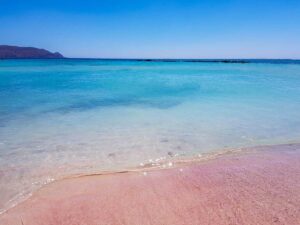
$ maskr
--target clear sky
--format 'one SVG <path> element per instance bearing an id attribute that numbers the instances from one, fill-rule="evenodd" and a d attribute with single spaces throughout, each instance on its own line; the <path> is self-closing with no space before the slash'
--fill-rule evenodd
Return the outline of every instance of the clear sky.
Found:
<path id="1" fill-rule="evenodd" d="M 68 57 L 138 58 L 296 58 L 300 59 L 300 0 L 177 0 L 58 0 L 45 1 L 39 0 L 0 0 L 0 44 L 41 47 L 54 51 L 58 51 Z"/>

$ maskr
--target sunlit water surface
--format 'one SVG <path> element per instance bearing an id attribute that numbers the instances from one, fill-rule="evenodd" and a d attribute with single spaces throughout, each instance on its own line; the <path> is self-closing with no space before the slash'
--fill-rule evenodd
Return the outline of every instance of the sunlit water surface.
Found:
<path id="1" fill-rule="evenodd" d="M 2 60 L 0 64 L 0 210 L 7 209 L 37 188 L 55 179 L 74 174 L 83 174 L 95 172 L 121 170 L 166 157 L 165 162 L 175 157 L 184 157 L 239 147 L 294 142 L 300 142 L 300 64 L 251 63 L 247 64 L 174 62 L 149 62 L 106 60 L 69 60 Z"/>

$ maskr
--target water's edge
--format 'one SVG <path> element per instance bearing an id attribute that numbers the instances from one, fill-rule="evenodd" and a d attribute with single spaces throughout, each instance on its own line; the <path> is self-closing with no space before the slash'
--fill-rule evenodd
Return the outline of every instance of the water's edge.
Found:
<path id="1" fill-rule="evenodd" d="M 66 180 L 71 179 L 78 179 L 86 177 L 95 176 L 107 176 L 128 173 L 143 173 L 144 175 L 148 172 L 159 170 L 164 170 L 177 168 L 184 167 L 194 164 L 205 163 L 218 159 L 222 159 L 224 157 L 229 157 L 249 154 L 257 152 L 258 153 L 262 151 L 276 151 L 285 149 L 289 148 L 296 149 L 300 148 L 300 142 L 293 142 L 289 143 L 262 145 L 246 147 L 228 149 L 224 149 L 208 153 L 199 154 L 195 156 L 189 157 L 190 156 L 182 157 L 174 157 L 163 160 L 158 163 L 150 163 L 134 167 L 126 168 L 123 170 L 101 171 L 93 173 L 85 173 L 79 174 L 67 175 L 58 179 L 54 179 L 44 184 L 40 187 L 32 192 L 26 195 L 20 194 L 19 199 L 15 199 L 15 201 L 7 208 L 0 210 L 0 216 L 5 213 L 21 204 L 33 196 L 37 192 L 49 185 Z"/>

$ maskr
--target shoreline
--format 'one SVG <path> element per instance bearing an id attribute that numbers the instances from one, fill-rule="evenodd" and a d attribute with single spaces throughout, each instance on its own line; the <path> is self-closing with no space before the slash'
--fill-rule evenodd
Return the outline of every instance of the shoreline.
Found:
<path id="1" fill-rule="evenodd" d="M 117 169 L 118 170 L 104 170 L 97 172 L 81 173 L 75 174 L 77 173 L 61 176 L 57 179 L 52 178 L 48 181 L 36 189 L 28 193 L 20 193 L 13 199 L 8 202 L 13 202 L 8 207 L 0 210 L 0 216 L 10 210 L 16 207 L 29 199 L 35 193 L 49 185 L 66 180 L 92 176 L 97 176 L 112 175 L 126 173 L 135 173 L 147 171 L 163 170 L 170 169 L 177 167 L 181 165 L 188 165 L 194 163 L 199 163 L 215 159 L 215 158 L 230 154 L 235 154 L 241 152 L 245 152 L 246 147 L 242 147 L 240 148 L 232 148 L 217 150 L 210 152 L 204 153 L 199 155 L 189 156 L 185 156 L 181 155 L 181 156 L 164 157 L 164 159 L 158 163 L 154 163 L 156 165 L 152 165 L 153 163 L 144 163 L 143 166 L 139 165 L 134 166 L 125 168 L 121 170 Z M 167 165 L 172 161 L 172 167 Z M 246 149 L 253 148 L 253 146 Z M 268 146 L 267 144 L 263 146 Z M 162 165 L 166 165 L 165 167 Z"/>
<path id="2" fill-rule="evenodd" d="M 187 166 L 196 163 L 203 163 L 207 161 L 213 160 L 219 157 L 222 157 L 227 155 L 240 154 L 246 153 L 250 149 L 272 146 L 276 146 L 273 144 L 268 145 L 263 145 L 247 147 L 233 148 L 217 149 L 211 152 L 204 153 L 195 155 L 194 156 L 176 155 L 165 157 L 160 157 L 165 159 L 158 162 L 153 161 L 153 163 L 148 162 L 144 162 L 142 166 L 138 165 L 132 167 L 128 167 L 121 170 L 104 170 L 97 172 L 81 173 L 75 174 L 77 173 L 65 175 L 58 178 L 52 178 L 48 181 L 36 189 L 28 193 L 20 193 L 13 199 L 8 202 L 13 202 L 8 207 L 0 210 L 0 216 L 10 210 L 16 207 L 26 201 L 41 189 L 42 189 L 54 183 L 59 182 L 66 180 L 93 176 L 97 176 L 114 175 L 126 173 L 139 173 L 151 171 L 172 169 L 181 166 Z M 299 144 L 297 143 L 286 143 L 281 145 Z M 172 164 L 171 166 L 167 165 L 171 162 Z"/>
<path id="3" fill-rule="evenodd" d="M 66 214 L 75 210 L 74 205 L 68 197 L 61 196 L 60 190 L 69 188 L 72 192 L 63 193 L 73 198 L 72 193 L 80 192 L 79 196 L 83 197 L 89 193 L 91 196 L 76 203 L 88 209 L 87 213 L 92 209 L 99 207 L 99 203 L 95 204 L 94 206 L 90 205 L 88 200 L 92 200 L 94 195 L 101 199 L 108 195 L 115 200 L 106 203 L 100 203 L 104 205 L 110 203 L 110 207 L 117 203 L 113 195 L 119 195 L 124 192 L 123 188 L 115 184 L 122 182 L 125 187 L 129 185 L 134 186 L 140 185 L 150 192 L 143 197 L 148 198 L 148 194 L 153 195 L 153 190 L 150 190 L 148 186 L 156 187 L 155 189 L 161 185 L 172 184 L 165 190 L 166 197 L 170 198 L 168 192 L 174 192 L 177 186 L 181 187 L 184 191 L 182 196 L 188 196 L 198 194 L 199 188 L 194 190 L 190 183 L 204 183 L 203 186 L 207 185 L 202 179 L 196 177 L 204 171 L 209 172 L 211 176 L 205 177 L 204 181 L 218 177 L 217 171 L 229 170 L 228 175 L 235 177 L 237 172 L 242 174 L 235 179 L 245 178 L 242 172 L 256 170 L 257 166 L 262 168 L 269 166 L 273 168 L 266 171 L 267 175 L 266 179 L 274 177 L 271 183 L 282 182 L 278 178 L 278 173 L 273 170 L 278 170 L 277 166 L 273 167 L 276 163 L 287 164 L 278 171 L 281 175 L 285 172 L 284 177 L 293 177 L 300 175 L 300 144 L 282 144 L 284 145 L 266 146 L 262 146 L 232 150 L 226 153 L 220 154 L 208 159 L 197 159 L 181 162 L 174 163 L 171 168 L 145 168 L 134 170 L 123 171 L 112 173 L 92 174 L 88 175 L 74 176 L 55 181 L 44 186 L 35 192 L 28 199 L 9 209 L 0 216 L 0 224 L 4 221 L 8 224 L 20 224 L 20 221 L 16 221 L 17 214 L 25 218 L 21 223 L 28 224 L 36 224 L 29 218 L 36 217 L 47 217 L 49 223 L 45 220 L 45 224 L 51 224 L 51 211 L 49 212 L 49 207 L 55 207 L 50 203 L 56 200 L 62 202 L 65 207 L 60 210 L 62 218 L 64 215 L 63 210 Z M 95 191 L 93 185 L 90 188 L 86 182 L 91 184 L 101 184 L 105 186 L 108 182 L 116 189 L 110 190 Z M 175 208 L 187 207 L 191 204 L 201 204 L 183 198 Z M 38 213 L 34 212 L 36 202 L 46 208 L 43 213 Z M 165 201 L 158 188 L 154 197 L 157 202 Z M 252 182 L 250 179 L 250 186 L 255 185 L 260 189 L 262 184 L 257 184 L 256 177 Z M 287 168 L 296 170 L 296 174 L 289 174 Z M 179 176 L 188 177 L 187 182 L 182 185 L 182 181 L 177 180 L 186 179 Z M 79 219 L 80 212 L 77 216 L 79 221 L 85 222 L 91 218 Z M 300 178 L 298 182 L 294 183 L 290 188 L 294 186 L 300 187 Z M 239 187 L 241 184 L 233 182 L 230 187 L 234 189 L 235 184 Z M 213 191 L 216 187 L 208 185 L 207 189 Z M 101 214 L 90 216 L 94 218 L 95 216 L 101 218 L 106 215 Z M 283 190 L 273 190 L 283 196 Z M 299 198 L 300 205 L 300 191 L 295 193 Z M 140 202 L 143 206 L 147 208 L 147 203 Z M 135 197 L 132 192 L 128 200 Z M 300 215 L 296 218 L 296 222 L 300 222 Z M 143 190 L 138 187 L 136 194 Z M 116 209 L 116 214 L 124 209 Z M 109 224 L 113 224 L 108 218 L 106 218 Z M 237 191 L 237 193 L 245 188 L 242 184 L 242 189 Z M 252 162 L 257 164 L 255 168 L 251 162 Z M 171 210 L 173 206 L 169 206 L 168 210 Z M 189 214 L 181 215 L 185 218 Z M 130 179 L 127 185 L 126 178 Z M 291 160 L 297 161 L 292 164 Z M 265 158 L 274 159 L 270 161 Z M 33 207 L 32 211 L 27 209 Z M 125 214 L 123 216 L 130 220 Z M 152 220 L 151 215 L 148 222 Z M 152 182 L 147 181 L 148 177 Z M 77 224 L 73 221 L 75 223 L 65 223 L 68 224 Z M 132 221 L 130 221 L 134 224 L 139 224 Z M 148 199 L 151 203 L 153 199 Z M 262 223 L 265 224 L 274 224 L 272 223 Z M 129 204 L 128 201 L 123 204 Z M 174 217 L 173 213 L 170 219 Z M 153 177 L 158 178 L 153 180 Z M 245 164 L 238 164 L 242 162 Z M 296 168 L 289 168 L 292 166 Z M 227 190 L 232 194 L 229 189 Z M 286 184 L 280 184 L 281 186 Z M 222 201 L 220 199 L 215 200 Z M 226 207 L 222 210 L 226 210 Z"/>
<path id="4" fill-rule="evenodd" d="M 130 173 L 139 173 L 151 171 L 159 171 L 173 169 L 178 168 L 182 166 L 191 166 L 194 164 L 200 164 L 226 157 L 236 156 L 250 154 L 255 152 L 281 150 L 281 148 L 299 146 L 300 151 L 300 143 L 296 142 L 290 142 L 292 143 L 276 144 L 269 144 L 261 145 L 246 147 L 228 148 L 200 154 L 192 156 L 184 156 L 182 155 L 166 158 L 155 165 L 150 165 L 153 163 L 145 163 L 142 167 L 141 165 L 132 167 L 129 167 L 122 170 L 105 170 L 98 172 L 87 173 L 77 174 L 68 175 L 52 181 L 39 188 L 38 191 L 48 185 L 50 185 L 56 182 L 60 182 L 65 180 L 81 178 L 95 176 L 106 176 Z M 167 165 L 169 162 L 172 162 L 172 166 Z"/>

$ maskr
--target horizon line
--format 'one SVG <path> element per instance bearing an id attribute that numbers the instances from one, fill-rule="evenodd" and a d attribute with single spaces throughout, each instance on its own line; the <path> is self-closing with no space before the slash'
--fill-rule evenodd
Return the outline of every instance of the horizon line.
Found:
<path id="1" fill-rule="evenodd" d="M 63 56 L 63 58 L 47 58 L 50 59 L 90 59 L 109 60 L 300 60 L 300 58 L 234 58 L 229 57 L 223 58 L 171 58 L 147 57 L 127 57 L 129 58 L 123 57 L 71 57 Z M 28 58 L 24 57 L 26 58 L 0 58 L 1 59 L 48 59 L 46 58 Z"/>

